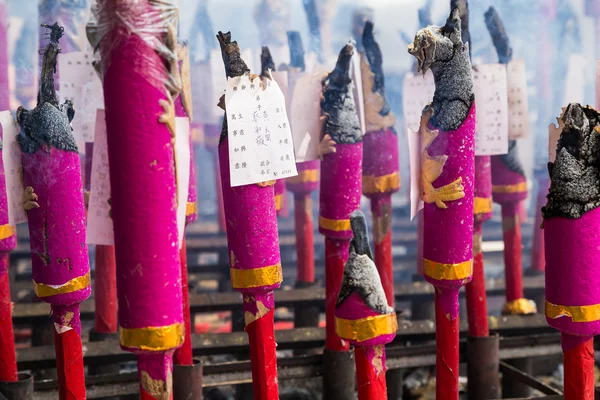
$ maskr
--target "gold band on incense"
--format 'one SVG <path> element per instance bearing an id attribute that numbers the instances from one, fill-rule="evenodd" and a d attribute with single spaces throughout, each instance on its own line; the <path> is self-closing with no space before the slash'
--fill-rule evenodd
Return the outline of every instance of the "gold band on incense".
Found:
<path id="1" fill-rule="evenodd" d="M 230 268 L 230 276 L 232 287 L 235 289 L 243 289 L 274 285 L 282 282 L 283 280 L 282 268 L 280 262 L 278 264 L 261 268 L 249 269 L 242 269 Z"/>
<path id="2" fill-rule="evenodd" d="M 125 347 L 130 348 L 136 348 L 149 351 L 162 351 L 176 348 L 182 344 L 184 340 L 184 327 L 183 323 L 176 323 L 171 325 L 162 327 L 132 328 L 126 328 L 120 327 L 120 344 Z"/>
<path id="3" fill-rule="evenodd" d="M 73 279 L 69 281 L 62 285 L 49 285 L 33 281 L 34 289 L 35 294 L 40 298 L 53 296 L 55 295 L 71 293 L 84 289 L 90 286 L 90 274 L 89 272 L 84 275 Z"/>
<path id="4" fill-rule="evenodd" d="M 375 338 L 379 336 L 396 333 L 398 327 L 396 316 L 395 314 L 386 314 L 384 315 L 373 316 L 355 320 L 344 319 L 336 317 L 335 320 L 335 327 L 337 335 L 342 339 L 358 341 L 360 342 Z"/>
<path id="5" fill-rule="evenodd" d="M 439 263 L 423 258 L 423 273 L 433 279 L 442 280 L 460 280 L 468 278 L 472 275 L 473 267 L 473 262 L 470 260 L 460 263 L 455 264 Z"/>

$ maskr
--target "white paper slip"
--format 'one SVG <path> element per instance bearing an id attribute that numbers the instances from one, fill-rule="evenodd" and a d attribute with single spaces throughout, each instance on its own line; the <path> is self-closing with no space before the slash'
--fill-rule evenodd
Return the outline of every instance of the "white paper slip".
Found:
<path id="1" fill-rule="evenodd" d="M 111 207 L 109 203 L 111 195 L 107 141 L 107 134 L 104 110 L 97 110 L 95 125 L 95 138 L 93 150 L 92 165 L 86 232 L 86 239 L 88 244 L 107 245 L 114 245 L 114 235 L 113 222 L 110 216 Z"/>
<path id="2" fill-rule="evenodd" d="M 526 77 L 525 64 L 523 60 L 514 60 L 507 64 L 508 107 L 509 138 L 511 140 L 527 137 L 529 132 L 528 105 L 527 81 Z"/>
<path id="3" fill-rule="evenodd" d="M 425 107 L 432 102 L 435 89 L 435 85 L 432 72 L 428 70 L 424 77 L 422 74 L 406 74 L 403 83 L 403 108 L 404 120 L 407 127 L 413 131 L 418 131 L 420 124 L 422 112 Z"/>
<path id="4" fill-rule="evenodd" d="M 290 112 L 291 114 L 292 133 L 296 158 L 296 162 L 303 162 L 318 159 L 318 148 L 321 126 L 320 119 L 321 115 L 320 98 L 322 87 L 321 83 L 322 79 L 322 74 L 311 74 L 300 77 L 295 85 Z"/>
<path id="5" fill-rule="evenodd" d="M 568 65 L 568 70 L 566 78 L 563 82 L 564 88 L 564 100 L 562 104 L 565 105 L 572 103 L 576 103 L 585 104 L 585 88 L 586 68 L 587 62 L 586 57 L 580 54 L 573 54 L 569 56 Z"/>
<path id="6" fill-rule="evenodd" d="M 190 122 L 188 117 L 178 117 L 175 119 L 176 127 L 175 147 L 176 165 L 177 187 L 177 198 L 178 202 L 177 211 L 177 218 L 179 249 L 181 246 L 185 229 L 187 204 L 189 184 L 190 174 L 190 143 L 189 139 L 190 135 Z"/>
<path id="7" fill-rule="evenodd" d="M 212 87 L 210 94 L 212 98 L 208 100 L 210 108 L 212 111 L 211 119 L 212 117 L 217 124 L 223 116 L 223 110 L 217 106 L 220 98 L 225 92 L 227 85 L 227 79 L 221 51 L 220 49 L 213 49 L 210 54 L 210 79 Z M 253 57 L 251 49 L 246 49 L 241 52 L 241 58 L 251 70 Z M 196 101 L 196 97 L 194 97 L 193 101 Z"/>
<path id="8" fill-rule="evenodd" d="M 351 76 L 353 84 L 353 95 L 361 129 L 363 136 L 366 132 L 366 128 L 364 98 L 362 82 L 361 64 L 361 60 L 360 55 L 356 49 L 352 57 L 351 68 Z"/>
<path id="9" fill-rule="evenodd" d="M 475 156 L 507 154 L 508 150 L 508 108 L 507 85 L 507 77 L 506 66 L 501 64 L 485 64 L 476 66 L 473 72 L 473 78 L 476 109 L 476 137 Z"/>
<path id="10" fill-rule="evenodd" d="M 271 71 L 271 75 L 275 81 L 278 85 L 284 96 L 286 103 L 286 110 L 289 115 L 288 99 L 291 94 L 289 90 L 289 79 L 287 71 Z"/>
<path id="11" fill-rule="evenodd" d="M 22 204 L 24 191 L 22 176 L 21 150 L 17 140 L 19 129 L 14 119 L 9 111 L 2 111 L 0 114 L 0 124 L 2 128 L 2 156 L 5 175 L 6 188 L 8 204 L 9 224 L 13 226 L 22 223 L 27 222 L 27 216 Z"/>
<path id="12" fill-rule="evenodd" d="M 421 198 L 422 189 L 421 182 L 421 142 L 419 133 L 408 129 L 407 134 L 409 147 L 410 179 L 410 192 L 411 214 L 411 221 L 415 217 L 420 210 L 425 206 Z"/>
<path id="13" fill-rule="evenodd" d="M 226 103 L 228 130 L 228 142 L 231 186 L 233 187 L 284 178 L 297 175 L 294 153 L 294 147 L 289 123 L 286 112 L 284 95 L 275 81 L 269 80 L 264 87 L 259 79 L 252 81 L 246 76 L 229 79 L 226 92 Z"/>
<path id="14" fill-rule="evenodd" d="M 92 64 L 93 56 L 91 52 L 73 52 L 60 55 L 58 59 L 60 75 L 60 88 L 59 93 L 62 101 L 72 100 L 75 111 L 75 116 L 72 122 L 74 137 L 80 153 L 84 153 L 85 143 L 94 141 L 96 110 L 104 107 L 104 103 L 102 85 L 101 81 Z"/>

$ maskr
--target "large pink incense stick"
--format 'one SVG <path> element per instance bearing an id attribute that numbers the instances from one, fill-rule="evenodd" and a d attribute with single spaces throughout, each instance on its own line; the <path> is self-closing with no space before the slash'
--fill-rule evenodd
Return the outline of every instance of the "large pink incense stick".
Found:
<path id="1" fill-rule="evenodd" d="M 352 214 L 351 219 L 352 230 L 354 234 L 350 247 L 350 254 L 345 266 L 344 274 L 336 304 L 335 315 L 335 326 L 337 334 L 354 345 L 358 396 L 358 400 L 387 400 L 385 344 L 390 343 L 394 339 L 397 329 L 397 322 L 394 308 L 388 305 L 385 292 L 376 266 L 372 259 L 368 238 L 367 227 L 365 218 L 361 211 L 357 210 Z"/>
<path id="2" fill-rule="evenodd" d="M 79 154 L 71 130 L 70 123 L 74 114 L 73 105 L 68 101 L 59 106 L 54 86 L 54 76 L 57 56 L 60 51 L 59 41 L 65 29 L 55 24 L 46 28 L 51 29 L 50 40 L 44 51 L 41 84 L 36 108 L 30 111 L 20 107 L 17 112 L 17 120 L 22 128 L 17 140 L 22 150 L 23 181 L 25 187 L 24 206 L 27 211 L 32 261 L 32 276 L 36 295 L 51 305 L 55 331 L 55 341 L 59 386 L 59 398 L 85 398 L 85 385 L 81 341 L 81 325 L 79 315 L 79 304 L 90 295 L 90 271 L 85 234 L 85 211 Z"/>
<path id="3" fill-rule="evenodd" d="M 96 21 L 88 26 L 88 36 L 97 41 L 96 48 L 101 57 L 109 153 L 112 206 L 112 217 L 114 222 L 119 308 L 120 342 L 122 349 L 137 354 L 141 398 L 146 399 L 169 399 L 172 395 L 172 354 L 183 342 L 185 329 L 182 316 L 182 293 L 177 222 L 176 218 L 177 196 L 174 149 L 175 127 L 175 109 L 173 99 L 179 92 L 179 77 L 176 54 L 177 8 L 167 0 L 158 3 L 149 0 L 133 1 L 99 2 L 94 10 Z"/>
<path id="4" fill-rule="evenodd" d="M 600 236 L 600 192 L 599 164 L 600 144 L 597 131 L 600 124 L 600 113 L 589 107 L 584 108 L 578 104 L 570 104 L 561 118 L 564 125 L 557 147 L 556 160 L 549 164 L 551 182 L 547 205 L 543 208 L 546 261 L 546 300 L 545 311 L 548 324 L 562 332 L 562 345 L 564 356 L 564 400 L 594 400 L 594 356 L 593 337 L 600 333 L 600 277 L 597 270 L 599 260 Z"/>
<path id="5" fill-rule="evenodd" d="M 392 194 L 398 191 L 400 187 L 400 181 L 398 147 L 398 139 L 394 127 L 396 120 L 388 105 L 385 95 L 384 81 L 381 50 L 374 37 L 374 27 L 372 22 L 368 21 L 364 26 L 362 38 L 363 49 L 361 66 L 362 72 L 365 114 L 367 129 L 364 139 L 362 190 L 364 195 L 371 199 L 371 208 L 373 216 L 373 236 L 375 248 L 375 265 L 377 266 L 389 305 L 394 306 L 392 243 Z"/>
<path id="6" fill-rule="evenodd" d="M 436 86 L 433 103 L 424 110 L 420 130 L 422 145 L 421 164 L 422 198 L 425 203 L 424 212 L 424 234 L 423 265 L 425 279 L 436 287 L 436 318 L 437 371 L 436 399 L 458 399 L 458 323 L 459 319 L 458 294 L 460 287 L 471 280 L 472 271 L 475 123 L 475 105 L 472 87 L 472 76 L 468 45 L 463 45 L 461 37 L 461 22 L 458 8 L 454 8 L 443 27 L 430 26 L 417 32 L 414 43 L 409 46 L 409 52 L 417 58 L 420 71 L 432 70 Z"/>
<path id="7" fill-rule="evenodd" d="M 283 280 L 281 268 L 273 185 L 275 181 L 232 187 L 230 178 L 227 119 L 224 119 L 219 148 L 219 155 L 225 215 L 227 222 L 227 234 L 232 288 L 243 294 L 245 329 L 249 336 L 254 395 L 254 399 L 267 400 L 278 398 L 276 347 L 274 336 L 274 289 L 278 288 Z M 249 74 L 250 70 L 241 58 L 238 43 L 231 40 L 231 34 L 219 32 L 217 36 L 220 44 L 227 77 L 232 78 Z"/>

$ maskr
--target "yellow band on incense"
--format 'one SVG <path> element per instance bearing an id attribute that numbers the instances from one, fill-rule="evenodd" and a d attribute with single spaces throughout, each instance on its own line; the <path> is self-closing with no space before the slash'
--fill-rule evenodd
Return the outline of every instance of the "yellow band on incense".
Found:
<path id="1" fill-rule="evenodd" d="M 126 328 L 120 327 L 120 344 L 125 347 L 151 351 L 162 351 L 176 348 L 182 344 L 184 340 L 184 327 L 183 323 L 176 323 L 171 325 L 162 327 L 132 328 Z"/>
<path id="2" fill-rule="evenodd" d="M 378 177 L 371 175 L 362 175 L 362 192 L 371 194 L 372 193 L 384 193 L 396 190 L 400 188 L 400 176 L 398 172 Z"/>
<path id="3" fill-rule="evenodd" d="M 193 214 L 197 214 L 198 211 L 197 202 L 187 202 L 186 211 L 186 216 L 188 216 Z"/>
<path id="4" fill-rule="evenodd" d="M 311 183 L 318 182 L 318 177 L 319 179 L 318 173 L 319 171 L 315 169 L 311 170 L 305 170 L 299 171 L 297 176 L 291 177 L 286 179 L 289 183 L 296 184 L 307 183 Z"/>
<path id="5" fill-rule="evenodd" d="M 10 237 L 14 235 L 15 235 L 15 227 L 11 225 L 7 224 L 3 225 L 0 225 L 0 240 L 2 240 Z"/>
<path id="6" fill-rule="evenodd" d="M 522 183 L 511 185 L 493 185 L 492 188 L 492 193 L 515 193 L 526 192 L 527 190 L 527 183 L 525 182 L 520 182 Z"/>
<path id="7" fill-rule="evenodd" d="M 36 283 L 35 280 L 33 281 L 34 289 L 35 294 L 40 298 L 52 296 L 62 294 L 72 293 L 86 288 L 90 286 L 90 274 L 89 272 L 84 275 L 73 279 L 69 281 L 62 285 L 48 285 L 41 283 Z"/>
<path id="8" fill-rule="evenodd" d="M 483 214 L 492 212 L 492 200 L 491 198 L 487 198 L 475 197 L 474 200 L 474 213 L 475 215 L 479 214 Z"/>
<path id="9" fill-rule="evenodd" d="M 275 195 L 275 207 L 277 211 L 281 210 L 283 203 L 283 195 Z"/>
<path id="10" fill-rule="evenodd" d="M 506 303 L 503 307 L 502 312 L 503 314 L 516 315 L 524 315 L 537 313 L 537 309 L 535 303 L 531 300 L 524 298 L 519 298 Z"/>
<path id="11" fill-rule="evenodd" d="M 375 338 L 379 336 L 397 333 L 397 320 L 395 314 L 386 314 L 354 320 L 343 319 L 336 317 L 335 320 L 335 327 L 337 335 L 343 339 L 356 341 L 360 342 Z"/>
<path id="12" fill-rule="evenodd" d="M 348 219 L 339 220 L 329 219 L 319 216 L 319 225 L 321 228 L 333 231 L 347 231 L 351 230 L 350 220 Z"/>
<path id="13" fill-rule="evenodd" d="M 274 180 L 270 180 L 272 181 L 266 181 L 257 183 L 258 186 L 261 187 L 267 187 L 274 186 L 276 181 Z"/>
<path id="14" fill-rule="evenodd" d="M 461 263 L 454 264 L 440 263 L 423 258 L 423 268 L 424 274 L 434 279 L 441 280 L 460 280 L 465 279 L 471 276 L 473 268 L 472 259 Z"/>
<path id="15" fill-rule="evenodd" d="M 564 316 L 570 317 L 573 322 L 591 322 L 600 320 L 600 304 L 581 306 L 568 306 L 556 305 L 546 301 L 545 308 L 546 317 L 553 319 Z"/>
<path id="16" fill-rule="evenodd" d="M 283 282 L 283 277 L 281 264 L 277 264 L 275 265 L 261 268 L 249 269 L 240 269 L 230 268 L 230 276 L 232 287 L 236 289 L 254 288 L 255 287 L 269 286 Z"/>

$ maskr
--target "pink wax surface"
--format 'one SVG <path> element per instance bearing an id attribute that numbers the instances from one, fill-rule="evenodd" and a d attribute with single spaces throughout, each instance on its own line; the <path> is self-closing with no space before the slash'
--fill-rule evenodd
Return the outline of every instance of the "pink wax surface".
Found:
<path id="1" fill-rule="evenodd" d="M 104 66 L 104 86 L 112 200 L 112 215 L 114 223 L 117 273 L 117 288 L 119 303 L 119 325 L 124 328 L 164 327 L 182 322 L 182 297 L 180 264 L 178 242 L 175 165 L 172 137 L 167 125 L 159 122 L 158 117 L 165 112 L 159 101 L 167 99 L 166 89 L 159 78 L 158 72 L 166 73 L 162 58 L 138 36 L 116 30 L 113 34 L 120 37 L 106 38 L 113 45 L 110 49 L 110 63 Z"/>
<path id="2" fill-rule="evenodd" d="M 8 206 L 8 202 L 6 190 L 5 174 L 3 164 L 2 151 L 0 151 L 0 226 L 9 224 Z M 0 239 L 0 254 L 9 252 L 13 250 L 16 246 L 16 235 L 13 235 L 9 237 L 4 239 Z M 0 141 L 3 136 L 3 129 L 0 124 Z M 0 3 L 0 13 L 3 6 Z M 0 28 L 2 29 L 1 25 Z M 1 24 L 1 18 L 0 23 Z"/>
<path id="3" fill-rule="evenodd" d="M 295 194 L 308 194 L 319 188 L 319 179 L 315 182 L 294 183 L 291 178 L 286 180 L 285 185 L 287 190 Z M 309 161 L 301 162 L 296 164 L 298 174 L 300 175 L 302 171 L 313 170 L 319 170 L 320 166 L 320 160 L 313 160 Z"/>
<path id="4" fill-rule="evenodd" d="M 219 145 L 219 159 L 228 244 L 230 268 L 247 270 L 272 266 L 281 263 L 280 257 L 277 222 L 274 198 L 274 186 L 261 187 L 257 184 L 253 184 L 235 187 L 231 187 L 228 148 L 227 138 Z M 272 285 L 243 289 L 236 289 L 243 293 L 248 294 L 270 291 L 280 287 L 280 282 Z"/>
<path id="5" fill-rule="evenodd" d="M 363 176 L 372 176 L 379 177 L 399 172 L 398 136 L 389 128 L 385 130 L 371 132 L 367 132 L 363 139 Z M 364 193 L 367 197 L 382 196 L 383 194 Z M 385 193 L 393 193 L 399 190 L 395 189 Z"/>
<path id="6" fill-rule="evenodd" d="M 500 158 L 500 156 L 491 156 L 492 174 L 492 183 L 494 186 L 517 185 L 526 182 L 526 178 L 518 173 L 507 168 Z M 521 201 L 527 198 L 527 190 L 514 193 L 493 193 L 493 201 L 498 203 L 517 202 Z"/>
<path id="7" fill-rule="evenodd" d="M 353 292 L 350 296 L 343 301 L 340 305 L 336 306 L 335 313 L 335 317 L 350 320 L 355 320 L 382 315 L 368 306 L 357 292 Z M 368 346 L 384 345 L 391 342 L 396 337 L 396 331 L 392 334 L 380 335 L 364 341 L 349 340 L 353 345 Z"/>
<path id="8" fill-rule="evenodd" d="M 360 208 L 360 202 L 362 191 L 362 163 L 363 143 L 359 142 L 354 144 L 335 144 L 336 152 L 325 155 L 321 164 L 320 205 L 319 216 L 331 220 L 349 220 L 351 213 Z M 351 239 L 353 235 L 350 229 L 343 231 L 333 231 L 319 226 L 319 232 L 323 235 L 332 239 Z"/>
<path id="9" fill-rule="evenodd" d="M 32 263 L 32 277 L 35 282 L 50 285 L 62 285 L 73 279 L 86 275 L 90 270 L 85 233 L 86 229 L 85 212 L 79 154 L 75 152 L 61 150 L 45 145 L 34 154 L 22 153 L 23 178 L 25 187 L 31 186 L 38 197 L 39 207 L 27 211 Z M 56 305 L 69 305 L 79 303 L 91 295 L 91 286 L 75 292 L 42 298 L 43 301 Z"/>
<path id="10" fill-rule="evenodd" d="M 438 136 L 429 147 L 428 152 L 430 156 L 447 155 L 448 157 L 441 174 L 433 183 L 434 188 L 439 188 L 449 184 L 461 177 L 465 195 L 462 199 L 445 202 L 447 208 L 443 209 L 432 203 L 424 205 L 424 242 L 423 257 L 433 262 L 451 264 L 458 264 L 472 259 L 474 182 L 475 166 L 475 139 L 476 107 L 474 102 L 471 110 L 462 125 L 456 130 L 448 132 L 440 130 Z M 437 280 L 425 275 L 425 279 L 436 287 L 448 290 L 457 290 L 471 279 L 462 280 Z M 454 315 L 459 311 L 453 302 L 445 301 L 445 297 L 440 297 L 441 305 L 445 312 Z"/>
<path id="11" fill-rule="evenodd" d="M 491 167 L 491 160 L 490 156 L 475 156 L 475 163 L 474 198 L 492 199 Z M 478 221 L 484 222 L 492 218 L 492 212 L 478 214 L 477 217 Z"/>
<path id="12" fill-rule="evenodd" d="M 544 220 L 544 231 L 546 266 L 545 278 L 546 282 L 546 300 L 552 304 L 564 306 L 577 306 L 596 305 L 600 304 L 600 230 L 600 209 L 597 208 L 584 214 L 581 218 L 575 219 L 560 217 L 554 217 Z M 555 319 L 547 318 L 548 324 L 564 333 L 579 336 L 592 336 L 600 334 L 600 320 L 589 322 L 573 322 L 569 316 L 563 316 Z"/>

